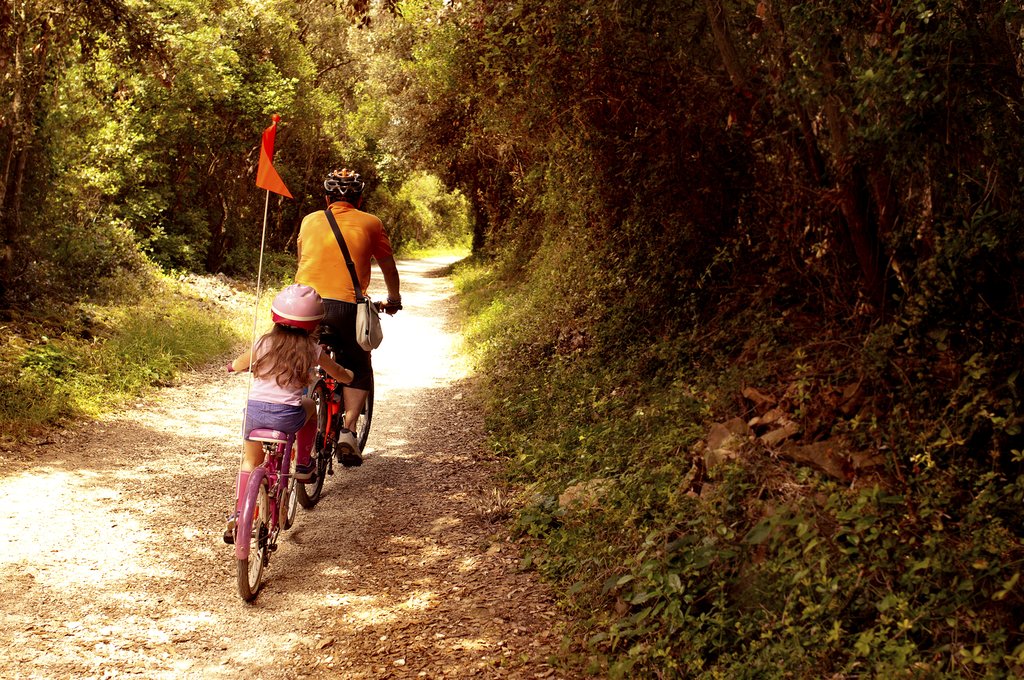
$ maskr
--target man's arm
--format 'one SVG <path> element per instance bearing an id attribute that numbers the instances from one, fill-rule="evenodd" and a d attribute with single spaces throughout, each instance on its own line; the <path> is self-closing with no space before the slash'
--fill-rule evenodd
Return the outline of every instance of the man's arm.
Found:
<path id="1" fill-rule="evenodd" d="M 388 300 L 394 302 L 401 302 L 399 273 L 394 257 L 391 255 L 376 259 L 381 270 L 388 293 Z"/>

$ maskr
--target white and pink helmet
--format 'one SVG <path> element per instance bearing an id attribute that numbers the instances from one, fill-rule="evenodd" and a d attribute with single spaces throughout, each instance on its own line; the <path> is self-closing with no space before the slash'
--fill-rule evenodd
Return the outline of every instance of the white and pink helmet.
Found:
<path id="1" fill-rule="evenodd" d="M 305 330 L 310 333 L 316 330 L 325 313 L 321 297 L 312 287 L 300 284 L 292 284 L 283 289 L 273 300 L 271 309 L 273 321 L 278 324 Z"/>

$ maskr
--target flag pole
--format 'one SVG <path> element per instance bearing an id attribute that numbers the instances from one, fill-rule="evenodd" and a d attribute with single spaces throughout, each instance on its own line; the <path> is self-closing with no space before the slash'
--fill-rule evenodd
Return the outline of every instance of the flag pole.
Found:
<path id="1" fill-rule="evenodd" d="M 259 265 L 256 271 L 256 303 L 253 309 L 253 331 L 249 341 L 249 374 L 246 385 L 246 408 L 249 409 L 249 394 L 253 386 L 253 361 L 257 357 L 253 356 L 256 350 L 256 330 L 259 326 L 259 304 L 260 288 L 263 278 L 263 247 L 266 242 L 266 218 L 270 211 L 270 189 L 266 191 L 266 199 L 263 203 L 263 230 L 259 239 Z M 246 422 L 245 411 L 243 411 L 242 422 L 242 456 L 246 456 Z"/>
<path id="2" fill-rule="evenodd" d="M 262 231 L 261 235 L 255 299 L 255 305 L 249 355 L 249 371 L 245 401 L 247 407 L 253 381 L 252 369 L 254 361 L 255 344 L 257 339 L 259 308 L 262 285 L 262 274 L 269 210 L 269 198 L 272 191 L 289 198 L 293 197 L 273 167 L 272 161 L 277 125 L 281 118 L 278 114 L 273 114 L 271 125 L 264 130 L 260 144 L 260 155 L 256 179 L 256 187 L 266 189 Z M 245 413 L 244 409 L 241 428 L 241 446 L 242 452 L 240 464 L 244 462 L 245 444 Z M 237 497 L 229 513 L 229 517 L 233 516 L 237 506 Z"/>
<path id="3" fill-rule="evenodd" d="M 258 306 L 261 292 L 262 265 L 264 256 L 265 240 L 268 217 L 270 192 L 268 189 L 266 193 L 264 214 L 260 245 L 258 268 L 256 291 L 256 308 L 254 312 L 254 316 L 251 346 L 252 351 L 255 344 L 259 311 Z M 253 358 L 250 352 L 250 376 Z"/>
<path id="4" fill-rule="evenodd" d="M 275 113 L 272 117 L 272 124 L 264 131 L 260 145 L 260 159 L 257 175 L 257 186 L 266 189 L 264 212 L 260 244 L 253 321 L 250 343 L 249 362 L 245 403 L 247 407 L 253 379 L 252 368 L 254 362 L 255 345 L 257 338 L 260 300 L 262 289 L 262 267 L 264 258 L 266 235 L 269 211 L 269 201 L 271 190 L 266 185 L 265 171 L 269 169 L 273 175 L 271 183 L 275 177 L 280 185 L 277 190 L 283 189 L 286 194 L 290 196 L 280 179 L 272 167 L 272 158 L 274 141 L 277 125 L 281 117 Z M 241 429 L 242 449 L 244 457 L 245 425 L 245 418 L 243 414 Z"/>
<path id="5" fill-rule="evenodd" d="M 263 262 L 269 209 L 270 188 L 265 186 L 266 190 L 265 204 L 259 254 L 256 294 L 256 308 L 254 314 L 254 318 L 250 354 L 250 378 L 252 363 L 254 359 L 252 355 L 255 345 L 259 311 L 258 307 L 260 298 L 261 290 L 262 266 Z M 264 134 L 261 140 L 261 152 L 260 167 L 257 174 L 257 186 L 261 186 L 260 177 L 263 168 L 264 155 L 266 155 L 267 166 L 272 168 L 273 141 L 276 136 L 276 128 L 281 116 L 275 113 L 272 117 L 272 124 Z M 270 149 L 267 148 L 267 135 L 270 131 Z"/>

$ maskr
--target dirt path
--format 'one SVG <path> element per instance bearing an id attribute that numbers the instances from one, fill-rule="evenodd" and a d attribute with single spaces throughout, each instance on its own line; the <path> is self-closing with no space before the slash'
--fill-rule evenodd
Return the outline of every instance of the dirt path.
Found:
<path id="1" fill-rule="evenodd" d="M 374 354 L 378 397 L 365 465 L 348 471 L 338 466 L 317 508 L 301 513 L 270 562 L 267 583 L 253 606 L 244 604 L 236 594 L 233 554 L 220 538 L 240 452 L 238 437 L 246 380 L 215 367 L 192 374 L 129 411 L 52 436 L 50 441 L 5 455 L 0 494 L 6 501 L 0 515 L 0 678 L 101 678 L 130 676 L 150 678 L 554 678 L 574 675 L 545 663 L 561 642 L 561 626 L 548 594 L 531 573 L 520 573 L 518 547 L 503 540 L 501 526 L 490 521 L 500 508 L 490 480 L 495 468 L 484 453 L 480 413 L 462 396 L 468 390 L 455 358 L 450 281 L 438 275 L 440 262 L 402 262 L 404 312 L 385 320 L 386 343 Z"/>

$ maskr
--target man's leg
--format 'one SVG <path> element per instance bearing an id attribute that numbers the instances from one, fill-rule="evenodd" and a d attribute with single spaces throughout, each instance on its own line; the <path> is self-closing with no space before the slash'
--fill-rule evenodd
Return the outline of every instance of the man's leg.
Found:
<path id="1" fill-rule="evenodd" d="M 361 412 L 373 379 L 370 353 L 363 349 L 355 339 L 356 304 L 352 303 L 329 300 L 325 301 L 325 323 L 332 329 L 335 340 L 334 347 L 340 364 L 354 373 L 353 387 L 344 386 L 342 392 L 343 407 L 345 412 L 343 428 L 337 439 L 339 461 L 346 467 L 358 466 L 362 464 L 362 457 L 358 441 L 354 433 Z"/>
<path id="2" fill-rule="evenodd" d="M 339 459 L 343 466 L 348 467 L 358 466 L 362 464 L 363 460 L 357 437 L 354 431 L 362 406 L 368 391 L 346 387 L 343 390 L 343 398 L 345 409 L 345 426 L 339 433 L 337 441 Z"/>
<path id="3" fill-rule="evenodd" d="M 344 387 L 343 394 L 345 410 L 345 427 L 349 430 L 355 432 L 356 424 L 368 394 L 368 390 L 364 390 L 347 387 Z"/>

